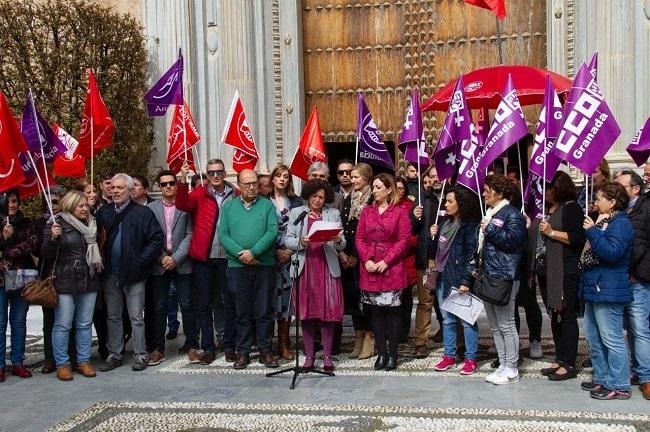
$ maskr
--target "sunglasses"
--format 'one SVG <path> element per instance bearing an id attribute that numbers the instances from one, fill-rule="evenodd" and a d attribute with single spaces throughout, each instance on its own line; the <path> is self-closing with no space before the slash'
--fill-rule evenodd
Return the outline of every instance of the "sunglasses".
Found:
<path id="1" fill-rule="evenodd" d="M 159 184 L 161 188 L 168 187 L 172 187 L 176 185 L 176 181 L 174 180 L 175 181 L 161 182 Z"/>
<path id="2" fill-rule="evenodd" d="M 223 177 L 225 174 L 225 170 L 208 170 L 207 173 L 208 176 L 213 177 Z"/>
<path id="3" fill-rule="evenodd" d="M 337 170 L 337 175 L 341 176 L 346 175 L 351 175 L 351 171 L 353 170 Z"/>

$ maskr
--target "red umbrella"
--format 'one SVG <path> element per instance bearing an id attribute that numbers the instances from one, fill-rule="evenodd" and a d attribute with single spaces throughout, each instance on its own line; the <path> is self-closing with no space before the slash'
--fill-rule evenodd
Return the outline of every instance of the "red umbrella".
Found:
<path id="1" fill-rule="evenodd" d="M 546 78 L 548 74 L 559 96 L 568 92 L 572 84 L 570 79 L 562 75 L 546 70 L 524 65 L 502 65 L 475 70 L 464 75 L 465 89 L 465 97 L 471 109 L 480 109 L 487 103 L 489 108 L 496 109 L 501 99 L 500 93 L 504 89 L 508 74 L 511 74 L 518 96 L 521 105 L 542 104 L 546 87 Z M 457 79 L 454 79 L 425 102 L 422 106 L 422 111 L 446 111 Z"/>

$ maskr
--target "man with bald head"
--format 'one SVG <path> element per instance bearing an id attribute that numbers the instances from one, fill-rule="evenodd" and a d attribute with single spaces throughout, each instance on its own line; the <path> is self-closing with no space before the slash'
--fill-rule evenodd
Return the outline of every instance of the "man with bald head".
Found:
<path id="1" fill-rule="evenodd" d="M 277 359 L 272 355 L 271 339 L 273 330 L 272 305 L 274 298 L 274 285 L 275 241 L 278 230 L 275 206 L 271 201 L 258 195 L 258 176 L 253 170 L 243 170 L 238 175 L 238 184 L 241 192 L 240 197 L 227 202 L 221 210 L 219 221 L 219 235 L 226 254 L 228 265 L 226 273 L 229 287 L 235 296 L 236 334 L 236 350 L 238 355 L 233 367 L 237 369 L 245 369 L 250 362 L 253 329 L 254 325 L 260 354 L 259 362 L 268 367 L 278 367 Z"/>

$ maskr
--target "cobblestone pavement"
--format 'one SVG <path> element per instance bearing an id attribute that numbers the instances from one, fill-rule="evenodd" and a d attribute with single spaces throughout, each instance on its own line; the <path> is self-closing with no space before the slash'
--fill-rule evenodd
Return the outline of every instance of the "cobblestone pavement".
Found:
<path id="1" fill-rule="evenodd" d="M 638 389 L 634 388 L 632 399 L 627 401 L 596 401 L 579 389 L 580 380 L 589 378 L 587 369 L 579 379 L 556 383 L 541 378 L 534 372 L 545 360 L 525 359 L 521 382 L 506 386 L 496 386 L 486 383 L 481 376 L 489 371 L 485 351 L 487 339 L 482 339 L 482 365 L 477 375 L 463 378 L 454 371 L 440 374 L 431 372 L 430 368 L 440 351 L 422 361 L 408 358 L 408 347 L 404 346 L 401 367 L 394 373 L 369 371 L 372 360 L 363 362 L 347 360 L 340 356 L 335 377 L 322 377 L 311 374 L 299 376 L 296 390 L 288 390 L 291 374 L 267 379 L 263 374 L 264 369 L 256 366 L 237 374 L 219 360 L 212 366 L 189 367 L 183 357 L 174 353 L 182 341 L 182 335 L 168 345 L 168 360 L 142 372 L 133 372 L 128 362 L 120 368 L 89 379 L 76 374 L 72 382 L 59 382 L 54 375 L 42 375 L 35 367 L 33 379 L 20 379 L 8 373 L 6 382 L 0 384 L 0 432 L 56 430 L 95 431 L 150 430 L 165 431 L 310 430 L 346 431 L 403 430 L 511 431 L 614 430 L 649 430 L 650 402 L 643 399 Z M 32 307 L 28 329 L 28 363 L 38 365 L 41 357 L 40 310 Z M 547 356 L 552 349 L 548 343 L 549 323 L 544 319 L 544 347 Z M 522 354 L 527 355 L 527 328 L 522 329 Z M 484 317 L 480 320 L 482 337 L 488 337 Z M 94 352 L 93 363 L 98 367 L 101 363 Z"/>

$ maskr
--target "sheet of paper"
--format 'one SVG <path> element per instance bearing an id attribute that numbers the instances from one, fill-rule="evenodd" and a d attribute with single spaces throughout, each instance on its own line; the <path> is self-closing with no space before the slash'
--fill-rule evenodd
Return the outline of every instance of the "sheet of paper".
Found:
<path id="1" fill-rule="evenodd" d="M 470 294 L 461 294 L 457 289 L 452 288 L 451 292 L 441 305 L 442 309 L 457 316 L 472 325 L 476 322 L 479 316 L 484 309 L 482 301 L 476 297 Z"/>

